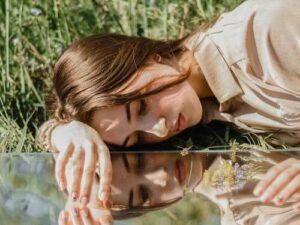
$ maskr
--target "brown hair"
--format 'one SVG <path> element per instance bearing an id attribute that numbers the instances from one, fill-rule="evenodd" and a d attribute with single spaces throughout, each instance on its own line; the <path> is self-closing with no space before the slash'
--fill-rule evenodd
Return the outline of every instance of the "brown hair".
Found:
<path id="1" fill-rule="evenodd" d="M 145 66 L 150 56 L 158 54 L 164 58 L 170 59 L 178 55 L 184 49 L 182 43 L 189 35 L 177 40 L 170 40 L 166 41 L 149 39 L 144 37 L 131 37 L 119 34 L 105 33 L 90 36 L 75 42 L 63 52 L 55 65 L 52 77 L 53 86 L 51 91 L 50 100 L 50 111 L 57 120 L 67 122 L 75 119 L 88 124 L 93 110 L 99 107 L 122 104 L 154 94 L 181 82 L 188 77 L 189 71 L 181 76 L 176 80 L 145 93 L 141 94 L 139 90 L 124 94 L 119 94 L 115 92 L 126 83 L 138 69 Z"/>

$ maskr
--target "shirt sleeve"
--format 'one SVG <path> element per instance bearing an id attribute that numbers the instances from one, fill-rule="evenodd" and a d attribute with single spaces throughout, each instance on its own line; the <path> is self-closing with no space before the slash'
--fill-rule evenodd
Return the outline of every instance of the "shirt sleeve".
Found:
<path id="1" fill-rule="evenodd" d="M 56 119 L 49 119 L 40 126 L 38 130 L 36 135 L 36 139 L 40 145 L 42 145 L 45 149 L 50 150 L 51 144 L 49 139 L 52 131 L 56 126 L 60 124 Z"/>
<path id="2" fill-rule="evenodd" d="M 300 12 L 300 0 L 271 0 L 266 1 L 258 1 L 260 5 L 256 12 L 256 15 L 253 22 L 253 30 L 256 42 L 258 46 L 257 50 L 264 76 L 269 76 L 275 85 L 282 88 L 298 99 L 300 98 Z M 299 126 L 294 132 L 280 133 L 275 134 L 274 136 L 283 142 L 281 143 L 295 146 L 300 145 L 300 124 L 297 123 Z M 297 104 L 294 104 L 295 110 L 296 112 Z M 285 106 L 289 108 L 292 106 Z"/>
<path id="3" fill-rule="evenodd" d="M 262 69 L 263 74 L 271 80 L 278 86 L 290 92 L 295 95 L 300 96 L 300 18 L 300 0 L 272 0 L 258 1 L 256 0 L 258 6 L 253 22 L 253 31 L 257 48 L 257 52 Z"/>

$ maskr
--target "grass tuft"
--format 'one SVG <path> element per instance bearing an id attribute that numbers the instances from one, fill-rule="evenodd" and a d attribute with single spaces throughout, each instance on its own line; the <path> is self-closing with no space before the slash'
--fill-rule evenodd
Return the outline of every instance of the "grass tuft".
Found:
<path id="1" fill-rule="evenodd" d="M 199 0 L 122 0 L 90 0 L 86 1 L 78 0 L 71 1 L 67 0 L 43 0 L 39 1 L 19 0 L 6 0 L 1 3 L 0 20 L 0 49 L 5 50 L 0 52 L 0 122 L 1 135 L 0 146 L 1 152 L 11 152 L 15 151 L 26 152 L 36 152 L 44 150 L 35 142 L 37 127 L 50 117 L 47 113 L 47 100 L 51 85 L 50 76 L 55 61 L 62 51 L 75 40 L 85 36 L 101 32 L 110 32 L 123 33 L 129 35 L 147 36 L 153 38 L 173 38 L 181 37 L 185 34 L 196 30 L 200 30 L 202 26 L 212 23 L 220 14 L 237 6 L 243 0 L 211 0 L 207 1 Z M 227 132 L 224 144 L 229 141 L 229 137 Z M 224 134 L 220 134 L 219 141 L 223 140 Z"/>

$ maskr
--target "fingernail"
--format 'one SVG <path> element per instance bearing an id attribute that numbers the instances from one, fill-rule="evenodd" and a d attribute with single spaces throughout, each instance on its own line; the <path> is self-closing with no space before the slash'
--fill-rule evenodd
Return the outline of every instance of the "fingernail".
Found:
<path id="1" fill-rule="evenodd" d="M 73 214 L 74 216 L 78 216 L 78 213 L 76 209 L 73 209 Z"/>
<path id="2" fill-rule="evenodd" d="M 108 224 L 113 224 L 112 221 L 111 216 L 105 216 L 104 219 L 107 225 Z"/>
<path id="3" fill-rule="evenodd" d="M 88 201 L 87 197 L 82 197 L 81 200 L 81 204 L 84 206 L 86 206 L 88 202 Z"/>
<path id="4" fill-rule="evenodd" d="M 268 199 L 268 194 L 266 193 L 267 194 L 263 194 L 260 198 L 260 199 L 263 203 L 267 203 Z"/>
<path id="5" fill-rule="evenodd" d="M 274 201 L 277 206 L 281 205 L 283 201 L 283 197 L 279 196 L 277 196 Z"/>
<path id="6" fill-rule="evenodd" d="M 106 200 L 105 202 L 104 200 L 104 207 L 108 209 L 112 207 L 112 204 L 110 200 Z"/>
<path id="7" fill-rule="evenodd" d="M 106 195 L 102 192 L 100 195 L 100 200 L 103 201 L 105 196 Z"/>
<path id="8" fill-rule="evenodd" d="M 255 196 L 259 196 L 261 194 L 262 190 L 262 188 L 260 187 L 256 187 L 258 188 L 255 188 L 253 193 Z"/>
<path id="9" fill-rule="evenodd" d="M 88 217 L 88 210 L 85 208 L 81 210 L 83 215 L 83 216 Z"/>
<path id="10" fill-rule="evenodd" d="M 59 183 L 60 190 L 63 191 L 64 189 L 64 184 L 61 180 Z"/>
<path id="11" fill-rule="evenodd" d="M 64 220 L 68 219 L 67 218 L 66 212 L 63 212 L 62 215 L 62 219 Z"/>
<path id="12" fill-rule="evenodd" d="M 73 201 L 76 201 L 77 199 L 77 194 L 78 193 L 74 192 L 73 191 L 72 196 Z"/>

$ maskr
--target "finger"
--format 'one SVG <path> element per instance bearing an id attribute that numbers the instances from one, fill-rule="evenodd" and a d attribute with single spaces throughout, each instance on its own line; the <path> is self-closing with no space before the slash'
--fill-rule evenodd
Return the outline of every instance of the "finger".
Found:
<path id="1" fill-rule="evenodd" d="M 112 224 L 112 218 L 113 217 L 104 215 L 100 217 L 99 222 L 101 225 L 108 225 Z"/>
<path id="2" fill-rule="evenodd" d="M 68 217 L 68 212 L 66 210 L 62 210 L 64 211 L 60 211 L 62 212 L 60 213 L 58 223 L 59 221 L 59 225 L 67 225 Z"/>
<path id="3" fill-rule="evenodd" d="M 83 168 L 83 164 L 84 150 L 83 152 L 80 146 L 79 146 L 75 148 L 72 159 L 72 172 L 73 176 L 72 187 L 71 191 L 73 200 L 76 201 L 80 194 L 80 189 L 81 179 Z"/>
<path id="4" fill-rule="evenodd" d="M 81 203 L 82 203 L 84 207 L 88 202 L 91 189 L 94 176 L 95 176 L 96 164 L 96 160 L 95 158 L 97 154 L 96 153 L 95 149 L 94 144 L 89 142 L 90 143 L 85 143 L 83 147 L 85 148 L 85 156 L 83 173 L 82 177 L 81 196 Z"/>
<path id="5" fill-rule="evenodd" d="M 91 215 L 88 209 L 89 208 L 82 208 L 80 211 L 81 217 L 84 225 L 91 225 L 93 224 L 92 221 Z"/>
<path id="6" fill-rule="evenodd" d="M 72 154 L 74 150 L 74 144 L 72 143 L 70 143 L 67 148 L 66 150 L 60 152 L 57 158 L 56 164 L 55 167 L 55 173 L 56 179 L 58 183 L 61 190 L 63 191 L 66 187 L 66 177 L 65 172 L 67 163 Z"/>
<path id="7" fill-rule="evenodd" d="M 79 209 L 77 208 L 73 208 L 71 214 L 71 220 L 73 224 L 74 225 L 83 225 L 83 224 L 80 217 L 79 213 Z"/>
<path id="8" fill-rule="evenodd" d="M 268 187 L 260 198 L 262 202 L 266 203 L 275 199 L 275 203 L 278 204 L 279 204 L 279 197 L 275 198 L 274 197 L 279 194 L 282 189 L 298 174 L 299 174 L 300 168 L 297 166 L 293 166 L 288 168 L 278 175 Z"/>
<path id="9" fill-rule="evenodd" d="M 290 181 L 288 185 L 285 186 L 282 190 L 276 197 L 279 205 L 281 205 L 283 204 L 299 190 L 300 186 L 300 174 L 299 174 L 293 178 L 292 181 Z"/>
<path id="10" fill-rule="evenodd" d="M 256 186 L 253 193 L 257 196 L 262 194 L 267 188 L 274 179 L 284 170 L 289 166 L 292 164 L 294 159 L 290 159 L 283 161 L 283 162 L 276 165 L 271 168 L 262 179 Z"/>
<path id="11" fill-rule="evenodd" d="M 110 188 L 112 180 L 112 167 L 109 150 L 108 149 L 105 144 L 101 144 L 103 143 L 99 144 L 98 143 L 99 164 L 99 168 L 100 180 L 98 196 L 100 200 L 105 202 L 109 200 L 110 196 Z"/>

